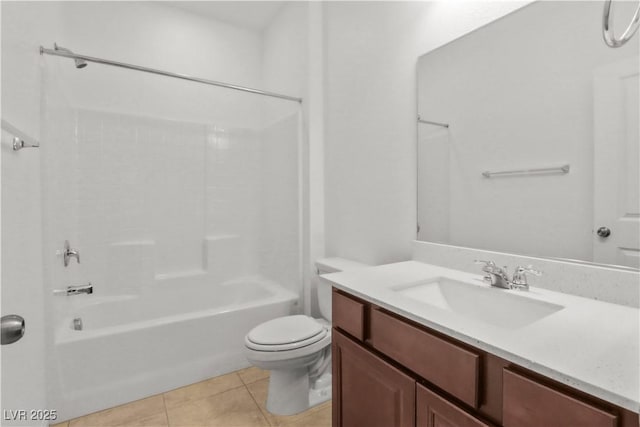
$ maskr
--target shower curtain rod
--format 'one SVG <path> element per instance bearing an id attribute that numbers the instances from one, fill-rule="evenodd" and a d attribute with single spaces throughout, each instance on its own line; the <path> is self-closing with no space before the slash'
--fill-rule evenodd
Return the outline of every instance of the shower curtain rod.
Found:
<path id="1" fill-rule="evenodd" d="M 96 63 L 155 74 L 215 86 L 277 98 L 302 103 L 302 98 L 295 97 L 256 89 L 195 77 L 183 74 L 174 73 L 146 67 L 115 61 L 77 54 L 59 47 L 56 49 L 47 49 L 40 45 L 40 55 L 45 54 L 64 57 L 83 61 Z"/>

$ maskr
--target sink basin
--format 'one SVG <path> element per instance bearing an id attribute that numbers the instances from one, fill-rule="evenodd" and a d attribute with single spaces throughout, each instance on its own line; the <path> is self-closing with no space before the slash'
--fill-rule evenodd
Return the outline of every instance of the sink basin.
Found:
<path id="1" fill-rule="evenodd" d="M 543 301 L 535 300 L 500 289 L 486 286 L 479 286 L 444 277 L 438 277 L 424 282 L 392 288 L 395 292 L 411 299 L 479 321 L 509 329 L 517 329 L 532 323 L 561 310 L 563 306 Z"/>

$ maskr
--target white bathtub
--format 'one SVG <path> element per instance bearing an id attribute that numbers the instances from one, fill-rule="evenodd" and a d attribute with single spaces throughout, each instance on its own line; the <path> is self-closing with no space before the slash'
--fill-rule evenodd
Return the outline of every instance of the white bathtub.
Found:
<path id="1" fill-rule="evenodd" d="M 253 277 L 217 285 L 203 282 L 201 278 L 182 278 L 178 284 L 173 280 L 157 283 L 140 296 L 101 297 L 97 295 L 80 296 L 84 304 L 74 310 L 57 325 L 54 343 L 57 373 L 52 382 L 56 390 L 52 407 L 58 409 L 60 421 L 159 393 L 248 366 L 244 353 L 243 338 L 249 330 L 261 322 L 295 312 L 298 301 L 297 295 L 270 281 Z M 82 318 L 83 330 L 73 330 L 73 318 Z"/>

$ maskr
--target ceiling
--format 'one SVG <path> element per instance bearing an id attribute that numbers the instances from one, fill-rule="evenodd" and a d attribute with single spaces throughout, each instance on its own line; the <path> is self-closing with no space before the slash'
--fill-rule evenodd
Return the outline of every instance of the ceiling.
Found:
<path id="1" fill-rule="evenodd" d="M 161 2 L 164 4 L 206 17 L 222 21 L 238 26 L 256 31 L 261 31 L 267 27 L 286 1 L 237 1 L 171 1 Z"/>

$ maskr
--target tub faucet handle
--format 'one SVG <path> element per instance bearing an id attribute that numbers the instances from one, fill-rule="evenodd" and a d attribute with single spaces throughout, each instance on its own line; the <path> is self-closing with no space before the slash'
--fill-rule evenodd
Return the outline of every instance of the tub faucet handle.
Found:
<path id="1" fill-rule="evenodd" d="M 69 296 L 83 294 L 93 294 L 93 284 L 89 283 L 85 285 L 66 286 L 68 287 L 65 289 L 57 289 L 53 290 L 53 295 L 58 295 Z"/>
<path id="2" fill-rule="evenodd" d="M 78 264 L 80 263 L 80 255 L 78 250 L 72 249 L 71 250 L 70 244 L 68 240 L 65 240 L 64 246 L 63 255 L 64 266 L 66 267 L 69 265 L 70 261 L 71 258 L 75 258 Z"/>

